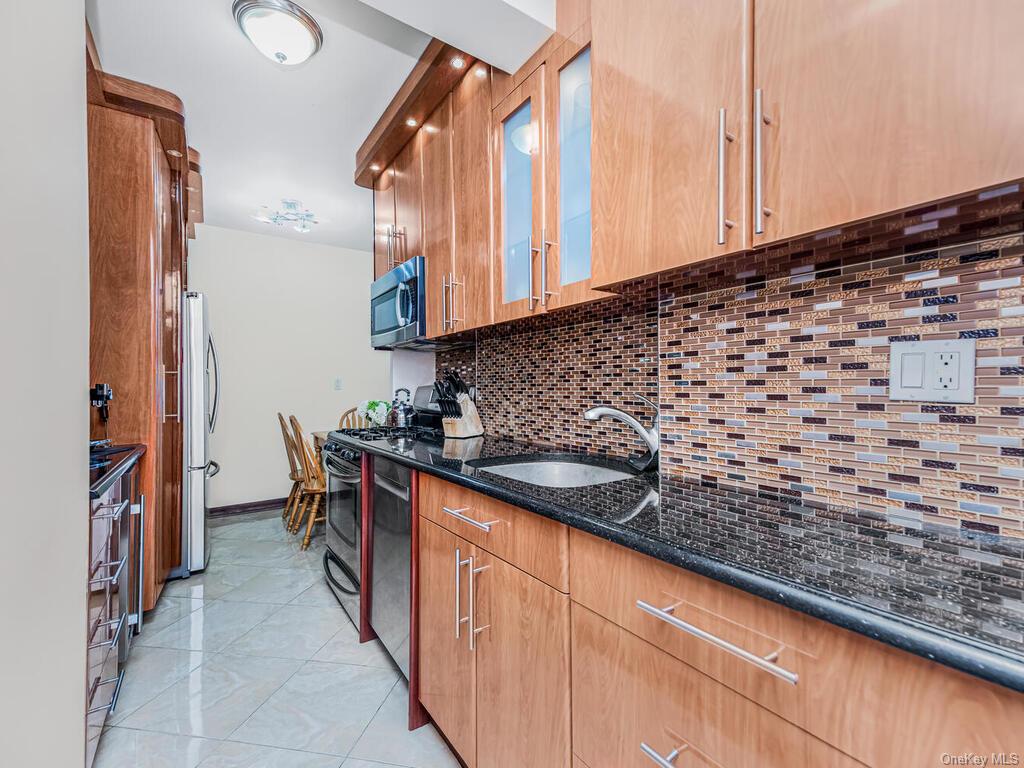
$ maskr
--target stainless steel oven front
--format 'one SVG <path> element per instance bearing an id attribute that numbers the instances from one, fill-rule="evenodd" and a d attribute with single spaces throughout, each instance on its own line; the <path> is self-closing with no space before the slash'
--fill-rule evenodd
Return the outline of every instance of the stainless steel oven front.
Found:
<path id="1" fill-rule="evenodd" d="M 358 630 L 360 625 L 360 597 L 362 542 L 362 498 L 361 457 L 360 452 L 335 446 L 325 446 L 323 456 L 326 484 L 326 548 L 323 560 L 326 583 Z"/>
<path id="2" fill-rule="evenodd" d="M 424 296 L 425 286 L 425 264 L 423 256 L 416 256 L 402 263 L 372 283 L 370 314 L 372 347 L 379 349 L 387 349 L 420 344 L 426 335 L 426 313 Z"/>

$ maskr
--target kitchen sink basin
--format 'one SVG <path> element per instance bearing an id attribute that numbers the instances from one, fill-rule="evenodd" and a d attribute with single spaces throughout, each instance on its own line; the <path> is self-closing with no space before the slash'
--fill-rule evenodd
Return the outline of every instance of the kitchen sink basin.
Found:
<path id="1" fill-rule="evenodd" d="M 481 471 L 540 486 L 563 488 L 583 487 L 607 483 L 634 477 L 633 473 L 605 466 L 562 459 L 556 460 L 539 460 L 477 466 Z"/>

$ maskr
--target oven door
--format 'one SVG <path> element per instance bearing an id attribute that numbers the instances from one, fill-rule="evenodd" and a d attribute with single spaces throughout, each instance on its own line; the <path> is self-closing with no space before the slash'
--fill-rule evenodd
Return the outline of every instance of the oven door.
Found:
<path id="1" fill-rule="evenodd" d="M 425 308 L 423 300 L 423 257 L 414 257 L 398 266 L 373 283 L 371 287 L 371 341 L 374 348 L 390 348 L 407 344 L 425 336 Z"/>
<path id="2" fill-rule="evenodd" d="M 325 451 L 323 460 L 325 469 L 327 518 L 326 525 L 326 549 L 323 562 L 326 583 L 358 629 L 359 623 L 362 523 L 361 497 L 362 484 L 360 467 Z"/>

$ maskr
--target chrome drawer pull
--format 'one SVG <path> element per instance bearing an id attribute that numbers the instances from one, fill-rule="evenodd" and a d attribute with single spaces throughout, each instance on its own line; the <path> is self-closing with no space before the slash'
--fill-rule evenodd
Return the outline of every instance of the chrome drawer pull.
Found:
<path id="1" fill-rule="evenodd" d="M 90 580 L 90 586 L 109 582 L 112 585 L 116 586 L 121 573 L 127 562 L 127 555 L 118 561 L 113 561 L 100 564 L 97 569 L 117 566 L 112 574 L 108 576 Z"/>
<path id="2" fill-rule="evenodd" d="M 96 520 L 110 519 L 119 521 L 124 510 L 128 507 L 130 500 L 126 498 L 124 501 L 114 504 L 106 504 L 98 506 L 96 510 L 113 509 L 113 512 L 102 514 L 94 514 L 91 519 Z"/>
<path id="3" fill-rule="evenodd" d="M 675 749 L 666 756 L 661 755 L 646 743 L 641 742 L 640 747 L 641 751 L 655 763 L 663 768 L 677 768 L 674 764 L 679 755 L 688 748 L 688 745 L 684 745 L 679 748 Z"/>
<path id="4" fill-rule="evenodd" d="M 668 624 L 714 645 L 738 657 L 783 680 L 792 685 L 796 685 L 799 679 L 798 675 L 773 663 L 771 659 L 777 658 L 777 653 L 771 654 L 767 658 L 761 657 L 697 627 L 681 620 L 670 614 L 674 608 L 664 609 L 657 608 L 642 600 L 636 600 L 636 606 L 643 611 Z"/>
<path id="5" fill-rule="evenodd" d="M 113 619 L 99 624 L 96 629 L 116 625 L 116 630 L 112 638 L 108 641 L 103 641 L 90 644 L 88 649 L 95 649 L 103 646 L 107 646 L 112 649 L 117 647 L 122 630 L 128 617 L 128 613 L 122 613 L 119 619 Z"/>
<path id="6" fill-rule="evenodd" d="M 488 533 L 491 531 L 491 526 L 495 525 L 501 521 L 495 520 L 484 523 L 473 519 L 463 514 L 471 508 L 453 509 L 443 506 L 442 510 L 457 519 L 473 526 Z"/>
<path id="7" fill-rule="evenodd" d="M 461 624 L 471 621 L 469 616 L 461 617 L 461 607 L 460 603 L 461 597 L 461 568 L 466 565 L 471 565 L 473 558 L 461 559 L 461 549 L 456 547 L 455 555 L 455 638 L 459 639 L 461 635 Z"/>
<path id="8" fill-rule="evenodd" d="M 93 696 L 95 693 L 96 689 L 103 685 L 116 684 L 114 693 L 109 704 L 91 708 L 87 710 L 86 714 L 89 715 L 106 710 L 107 714 L 113 713 L 116 707 L 125 671 L 123 669 L 117 676 L 103 680 L 98 680 L 93 687 Z"/>

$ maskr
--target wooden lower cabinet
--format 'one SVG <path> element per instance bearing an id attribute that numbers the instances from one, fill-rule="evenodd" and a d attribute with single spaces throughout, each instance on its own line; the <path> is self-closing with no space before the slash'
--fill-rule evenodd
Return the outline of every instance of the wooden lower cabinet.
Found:
<path id="1" fill-rule="evenodd" d="M 872 767 L 933 765 L 941 752 L 1021 751 L 1023 744 L 1024 696 L 862 636 L 574 529 L 570 538 L 572 599 L 768 710 Z M 637 607 L 638 600 L 658 608 L 671 608 L 674 617 L 759 656 L 774 658 L 775 664 L 799 677 L 794 685 Z"/>
<path id="2" fill-rule="evenodd" d="M 463 617 L 468 606 L 468 577 L 464 563 L 473 553 L 473 546 L 421 516 L 419 536 L 419 679 L 420 701 L 430 714 L 439 729 L 470 768 L 476 766 L 476 664 L 468 643 L 468 625 L 463 622 L 456 622 L 456 617 Z"/>
<path id="3" fill-rule="evenodd" d="M 558 768 L 569 765 L 571 760 L 570 733 L 569 597 L 492 555 L 481 551 L 474 559 L 477 610 L 474 625 L 482 630 L 476 640 L 477 668 L 477 768 Z"/>
<path id="4" fill-rule="evenodd" d="M 421 516 L 418 559 L 420 580 L 419 625 L 420 700 L 468 768 L 567 768 L 571 761 L 570 728 L 569 629 L 569 597 Z"/>
<path id="5" fill-rule="evenodd" d="M 681 768 L 711 767 L 732 768 L 855 768 L 861 764 L 692 668 L 576 603 L 572 605 L 573 748 L 591 768 L 649 768 L 657 764 L 654 755 Z"/>

